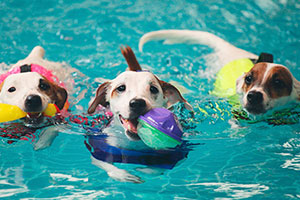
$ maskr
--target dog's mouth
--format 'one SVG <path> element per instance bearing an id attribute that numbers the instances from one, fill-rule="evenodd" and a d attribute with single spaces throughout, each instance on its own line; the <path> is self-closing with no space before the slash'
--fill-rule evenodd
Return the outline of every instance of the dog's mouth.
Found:
<path id="1" fill-rule="evenodd" d="M 129 132 L 135 134 L 137 134 L 137 128 L 138 122 L 138 118 L 128 119 L 126 119 L 120 115 L 119 114 L 119 118 L 124 128 Z"/>
<path id="2" fill-rule="evenodd" d="M 43 122 L 44 118 L 44 116 L 42 112 L 34 112 L 30 113 L 27 113 L 27 115 L 24 119 L 24 122 L 26 126 L 31 127 L 36 127 Z"/>
<path id="3" fill-rule="evenodd" d="M 27 113 L 27 116 L 25 117 L 30 118 L 38 118 L 42 117 L 43 114 L 40 112 L 34 112 L 32 113 Z"/>
<path id="4" fill-rule="evenodd" d="M 266 110 L 263 105 L 252 105 L 248 104 L 245 108 L 249 113 L 254 115 L 258 115 L 266 113 Z"/>

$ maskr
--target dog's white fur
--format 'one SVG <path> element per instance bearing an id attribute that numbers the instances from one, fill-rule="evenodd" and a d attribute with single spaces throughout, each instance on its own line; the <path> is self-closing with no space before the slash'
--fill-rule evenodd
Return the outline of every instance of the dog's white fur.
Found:
<path id="1" fill-rule="evenodd" d="M 240 76 L 236 81 L 236 91 L 240 98 L 240 101 L 243 107 L 246 107 L 247 103 L 248 103 L 247 96 L 250 92 L 259 92 L 263 94 L 263 107 L 265 111 L 271 110 L 278 107 L 283 106 L 291 102 L 295 102 L 299 100 L 300 94 L 300 83 L 290 72 L 285 66 L 273 63 L 265 63 L 267 64 L 267 68 L 262 80 L 260 84 L 257 84 L 252 87 L 249 91 L 245 92 L 242 88 L 244 84 L 245 80 L 245 75 Z M 268 76 L 270 70 L 275 67 L 277 67 L 279 66 L 287 70 L 290 74 L 292 78 L 293 83 L 292 90 L 291 94 L 289 96 L 285 96 L 278 98 L 271 98 L 266 92 L 265 88 L 263 87 L 265 84 L 267 80 L 267 74 Z"/>
<path id="2" fill-rule="evenodd" d="M 24 107 L 25 98 L 31 94 L 35 94 L 39 95 L 42 99 L 43 109 L 47 107 L 48 103 L 51 103 L 49 97 L 43 94 L 39 91 L 37 87 L 42 76 L 36 72 L 25 73 L 13 74 L 8 76 L 3 83 L 2 88 L 0 94 L 0 103 L 15 105 L 22 109 L 22 110 L 26 111 Z M 62 63 L 49 61 L 44 58 L 45 50 L 40 46 L 36 46 L 26 58 L 17 62 L 17 63 L 11 66 L 11 69 L 27 64 L 37 64 L 49 70 L 56 76 L 61 80 L 65 80 L 68 74 L 63 67 Z M 8 92 L 8 89 L 13 86 L 16 88 L 16 92 L 12 93 Z"/>
<path id="3" fill-rule="evenodd" d="M 0 103 L 3 103 L 17 106 L 26 112 L 25 105 L 25 100 L 28 95 L 37 95 L 41 97 L 42 101 L 42 110 L 46 109 L 48 103 L 52 103 L 50 98 L 38 89 L 39 81 L 42 77 L 39 73 L 35 72 L 28 72 L 26 73 L 21 73 L 9 75 L 4 81 L 0 92 Z M 35 46 L 31 52 L 25 59 L 19 61 L 15 64 L 10 67 L 12 69 L 24 65 L 37 64 L 49 70 L 56 76 L 61 80 L 65 80 L 69 73 L 67 69 L 63 68 L 63 64 L 58 62 L 54 62 L 44 59 L 45 52 L 43 48 L 39 46 Z M 39 150 L 44 149 L 52 143 L 57 133 L 54 128 L 51 128 L 51 131 L 48 130 L 44 131 L 48 134 L 42 134 L 38 141 L 35 144 L 34 149 Z M 9 87 L 14 87 L 17 89 L 12 93 L 8 92 Z"/>
<path id="4" fill-rule="evenodd" d="M 124 118 L 128 119 L 130 114 L 129 103 L 132 99 L 142 99 L 146 101 L 147 111 L 155 107 L 167 107 L 167 99 L 164 97 L 162 89 L 157 79 L 153 75 L 152 73 L 148 72 L 142 72 L 126 71 L 119 75 L 118 77 L 111 81 L 110 89 L 108 91 L 106 97 L 110 104 L 111 111 L 117 116 L 120 114 Z M 126 85 L 126 89 L 124 93 L 114 98 L 111 98 L 113 90 L 122 84 Z M 159 91 L 158 95 L 155 100 L 152 95 L 151 97 L 150 89 L 149 89 L 151 85 L 155 86 Z"/>
<path id="5" fill-rule="evenodd" d="M 202 31 L 180 30 L 161 30 L 147 33 L 143 35 L 140 39 L 139 44 L 139 50 L 143 52 L 143 47 L 145 43 L 155 40 L 163 40 L 165 44 L 197 44 L 206 45 L 214 49 L 214 54 L 218 57 L 219 65 L 223 66 L 231 61 L 242 58 L 258 59 L 257 55 L 236 47 L 228 42 L 215 35 L 211 33 Z"/>
<path id="6" fill-rule="evenodd" d="M 119 115 L 126 119 L 128 119 L 130 115 L 130 111 L 129 104 L 130 100 L 137 98 L 141 98 L 145 100 L 148 108 L 147 109 L 149 110 L 154 107 L 165 107 L 166 103 L 167 103 L 165 99 L 163 99 L 162 90 L 152 73 L 148 72 L 140 72 L 126 71 L 117 76 L 116 78 L 111 81 L 109 86 L 107 89 L 106 98 L 110 105 L 109 107 L 114 115 L 114 119 L 112 123 L 109 128 L 104 129 L 103 132 L 109 136 L 106 141 L 109 145 L 123 149 L 127 149 L 144 150 L 149 148 L 141 141 L 133 141 L 127 134 L 126 129 L 124 133 L 124 128 L 120 120 Z M 143 183 L 140 177 L 131 174 L 127 171 L 119 168 L 110 163 L 95 159 L 92 155 L 92 164 L 93 164 L 106 171 L 109 176 L 114 179 L 123 182 Z M 155 100 L 152 98 L 148 88 L 150 87 L 150 83 L 155 84 L 160 91 L 159 97 Z M 127 87 L 123 94 L 121 94 L 114 98 L 111 98 L 112 92 L 116 88 L 123 84 Z"/>
<path id="7" fill-rule="evenodd" d="M 13 64 L 10 68 L 20 67 L 21 66 L 27 64 L 37 64 L 49 70 L 56 76 L 60 79 L 58 80 L 66 80 L 66 79 L 69 75 L 68 70 L 71 70 L 64 67 L 63 68 L 64 63 L 56 62 L 51 61 L 44 59 L 45 52 L 44 48 L 40 46 L 37 46 L 33 48 L 31 52 L 25 59 L 21 60 L 20 60 L 15 64 Z M 70 69 L 73 70 L 75 69 Z"/>
<path id="8" fill-rule="evenodd" d="M 40 96 L 42 100 L 42 110 L 45 110 L 48 104 L 51 103 L 51 99 L 46 95 L 40 92 L 40 91 L 37 86 L 39 85 L 39 80 L 44 77 L 39 74 L 36 72 L 32 72 L 28 73 L 25 73 L 13 74 L 7 77 L 4 82 L 3 86 L 0 93 L 0 103 L 8 104 L 17 106 L 26 112 L 25 103 L 24 103 L 26 99 L 29 95 L 35 94 Z M 12 87 L 16 88 L 16 91 L 12 93 L 8 91 L 10 87 Z"/>
<path id="9" fill-rule="evenodd" d="M 123 149 L 141 150 L 150 149 L 140 140 L 135 140 L 127 133 L 126 128 L 122 126 L 119 115 L 126 119 L 129 119 L 132 113 L 129 105 L 131 100 L 136 99 L 143 99 L 146 103 L 146 110 L 148 111 L 157 107 L 167 107 L 181 100 L 185 105 L 187 109 L 192 109 L 191 105 L 182 98 L 181 95 L 177 96 L 176 91 L 168 91 L 173 89 L 166 89 L 164 92 L 158 78 L 152 73 L 145 71 L 125 71 L 112 80 L 105 83 L 105 99 L 109 104 L 109 109 L 114 113 L 114 120 L 110 126 L 102 131 L 108 135 L 106 142 L 111 145 Z M 139 183 L 144 182 L 138 177 L 131 174 L 125 170 L 117 168 L 114 164 L 98 160 L 92 157 L 92 163 L 102 169 L 104 169 L 111 178 L 124 182 L 130 182 Z M 125 91 L 117 93 L 115 89 L 122 85 L 126 87 Z M 158 93 L 154 96 L 150 90 L 151 85 L 158 89 Z M 124 132 L 124 128 L 125 128 L 125 135 Z"/>
<path id="10" fill-rule="evenodd" d="M 206 45 L 214 49 L 214 54 L 218 59 L 219 63 L 221 67 L 230 62 L 238 59 L 245 58 L 256 60 L 259 59 L 257 55 L 236 47 L 224 40 L 213 34 L 206 32 L 202 31 L 180 30 L 161 30 L 159 31 L 149 32 L 142 36 L 139 42 L 139 50 L 142 51 L 144 44 L 150 41 L 155 40 L 163 40 L 165 44 L 179 44 L 181 43 Z M 241 98 L 241 104 L 245 107 L 247 104 L 247 96 L 250 91 L 256 91 L 263 92 L 264 102 L 263 102 L 265 110 L 269 110 L 276 107 L 280 106 L 293 101 L 300 101 L 300 84 L 292 74 L 291 74 L 293 81 L 293 89 L 290 95 L 274 99 L 266 94 L 264 86 L 265 80 L 262 81 L 260 85 L 256 85 L 249 91 L 245 93 L 242 89 L 242 85 L 244 84 L 245 75 L 243 75 L 237 79 L 236 83 L 237 85 L 237 92 Z M 271 68 L 277 66 L 281 66 L 287 69 L 287 68 L 281 65 L 271 63 L 267 63 L 268 67 L 264 75 L 264 80 Z"/>

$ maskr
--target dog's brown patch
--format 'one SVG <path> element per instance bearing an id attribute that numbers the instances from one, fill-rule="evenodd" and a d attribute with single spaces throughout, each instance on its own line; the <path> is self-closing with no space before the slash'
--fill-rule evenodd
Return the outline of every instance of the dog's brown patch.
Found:
<path id="1" fill-rule="evenodd" d="M 268 73 L 265 84 L 266 88 L 266 90 L 271 98 L 275 99 L 278 98 L 285 96 L 289 96 L 291 94 L 293 86 L 293 83 L 292 76 L 289 71 L 285 68 L 281 66 L 273 66 Z"/>
<path id="2" fill-rule="evenodd" d="M 159 82 L 163 91 L 164 97 L 165 95 L 168 99 L 168 106 L 169 106 L 179 101 L 182 102 L 187 102 L 183 97 L 177 88 L 171 84 L 161 80 L 159 80 Z"/>
<path id="3" fill-rule="evenodd" d="M 96 109 L 99 104 L 105 107 L 106 107 L 110 104 L 109 103 L 106 99 L 107 90 L 110 85 L 110 82 L 106 82 L 102 84 L 101 84 L 97 90 L 96 92 L 96 96 L 94 100 L 91 105 L 90 105 L 88 109 L 88 113 L 90 114 L 94 113 Z"/>
<path id="4" fill-rule="evenodd" d="M 2 83 L 0 85 L 0 92 L 1 92 L 4 82 L 3 80 Z"/>
<path id="5" fill-rule="evenodd" d="M 136 57 L 132 49 L 128 46 L 126 47 L 122 47 L 120 48 L 122 53 L 126 60 L 130 71 L 141 71 L 142 69 L 136 58 Z"/>
<path id="6" fill-rule="evenodd" d="M 53 83 L 46 78 L 44 76 L 44 78 L 40 80 L 39 90 L 43 93 L 50 97 L 51 100 L 56 104 L 59 109 L 63 109 L 64 106 L 68 96 L 67 91 L 63 88 L 54 83 Z M 41 84 L 44 84 L 48 87 L 40 87 Z"/>
<path id="7" fill-rule="evenodd" d="M 267 63 L 262 62 L 254 65 L 252 69 L 246 74 L 244 80 L 245 78 L 242 88 L 245 93 L 249 91 L 254 85 L 258 85 L 262 83 L 264 75 L 266 71 L 267 67 Z M 251 83 L 247 83 L 246 80 L 247 77 L 251 77 L 252 79 Z"/>
<path id="8" fill-rule="evenodd" d="M 117 93 L 116 88 L 112 91 L 111 96 L 111 98 L 113 98 L 117 96 Z"/>
<path id="9" fill-rule="evenodd" d="M 115 89 L 112 90 L 110 98 L 114 98 L 118 96 L 118 92 L 116 87 Z"/>

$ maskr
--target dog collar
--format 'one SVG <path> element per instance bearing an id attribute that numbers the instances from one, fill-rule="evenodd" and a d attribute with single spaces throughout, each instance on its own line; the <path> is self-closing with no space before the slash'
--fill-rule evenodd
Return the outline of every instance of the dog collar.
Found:
<path id="1" fill-rule="evenodd" d="M 273 63 L 273 55 L 271 54 L 262 52 L 259 56 L 258 61 L 257 59 L 256 63 L 263 62 Z"/>
<path id="2" fill-rule="evenodd" d="M 8 71 L 7 73 L 0 75 L 0 84 L 10 75 L 14 74 L 30 72 L 36 72 L 48 79 L 49 81 L 57 83 L 59 86 L 64 87 L 65 87 L 63 83 L 60 81 L 59 81 L 58 77 L 54 75 L 51 71 L 39 65 L 35 64 L 30 64 L 32 65 L 23 65 L 19 67 L 16 67 Z"/>

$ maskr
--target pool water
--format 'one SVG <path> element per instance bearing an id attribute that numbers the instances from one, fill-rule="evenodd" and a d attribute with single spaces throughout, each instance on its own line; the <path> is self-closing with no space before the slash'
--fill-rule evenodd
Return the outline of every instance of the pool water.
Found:
<path id="1" fill-rule="evenodd" d="M 131 1 L 56 0 L 36 1 L 9 0 L 0 2 L 0 48 L 1 67 L 15 63 L 26 56 L 34 46 L 39 45 L 45 47 L 47 59 L 65 63 L 81 71 L 83 75 L 76 73 L 72 74 L 76 83 L 70 99 L 71 109 L 75 115 L 87 111 L 87 105 L 99 84 L 106 79 L 112 79 L 126 68 L 126 63 L 119 50 L 120 45 L 131 45 L 143 67 L 151 71 L 166 81 L 173 81 L 186 88 L 184 96 L 195 108 L 196 114 L 194 119 L 188 118 L 181 122 L 186 123 L 185 139 L 194 145 L 187 158 L 179 163 L 176 167 L 161 174 L 144 174 L 135 169 L 143 166 L 124 164 L 116 165 L 141 177 L 146 182 L 139 184 L 118 182 L 108 177 L 104 171 L 91 164 L 90 153 L 84 143 L 84 135 L 75 127 L 62 131 L 49 148 L 39 151 L 33 149 L 34 138 L 15 142 L 8 144 L 5 138 L 0 141 L 0 199 L 96 199 L 100 198 L 113 199 L 289 199 L 300 198 L 300 124 L 274 126 L 264 122 L 237 126 L 231 123 L 230 105 L 226 101 L 209 95 L 212 89 L 216 70 L 209 68 L 214 61 L 205 61 L 205 56 L 212 52 L 207 47 L 196 45 L 164 45 L 160 42 L 152 42 L 145 45 L 143 53 L 138 52 L 138 40 L 146 32 L 163 29 L 188 29 L 209 31 L 225 39 L 238 47 L 257 54 L 264 52 L 272 53 L 276 62 L 288 66 L 297 79 L 300 80 L 300 59 L 299 55 L 300 37 L 299 25 L 300 19 L 300 3 L 295 0 L 213 1 L 182 0 L 148 1 L 143 0 Z M 203 114 L 202 109 L 206 111 L 207 115 Z"/>

